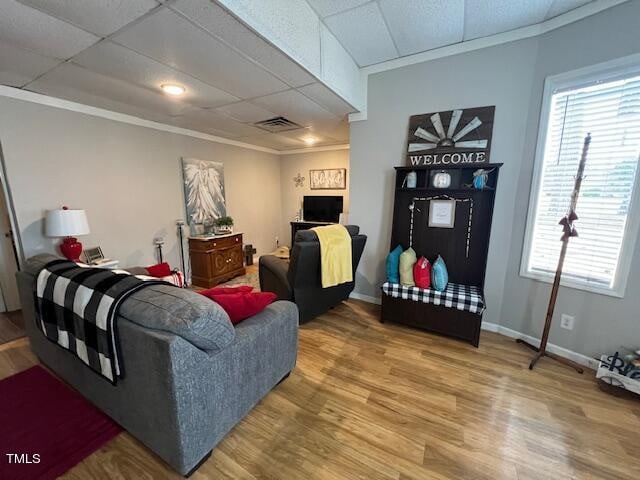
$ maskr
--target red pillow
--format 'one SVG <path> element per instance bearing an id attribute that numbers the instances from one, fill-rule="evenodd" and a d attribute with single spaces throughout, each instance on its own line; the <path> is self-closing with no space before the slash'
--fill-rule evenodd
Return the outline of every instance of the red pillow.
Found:
<path id="1" fill-rule="evenodd" d="M 415 285 L 420 288 L 426 289 L 430 287 L 431 283 L 431 266 L 428 260 L 423 256 L 421 256 L 414 265 L 413 269 L 414 279 Z"/>
<path id="2" fill-rule="evenodd" d="M 255 292 L 251 293 L 239 293 L 216 295 L 210 297 L 223 308 L 229 316 L 231 321 L 234 325 L 245 319 L 254 315 L 262 311 L 271 303 L 276 300 L 277 295 L 271 292 Z"/>
<path id="3" fill-rule="evenodd" d="M 153 277 L 160 278 L 171 275 L 171 269 L 168 263 L 164 262 L 165 263 L 161 263 L 147 267 L 148 274 Z"/>
<path id="4" fill-rule="evenodd" d="M 243 285 L 235 287 L 215 287 L 197 292 L 211 299 L 216 295 L 223 295 L 241 293 L 250 293 L 253 289 L 253 287 L 248 285 Z"/>

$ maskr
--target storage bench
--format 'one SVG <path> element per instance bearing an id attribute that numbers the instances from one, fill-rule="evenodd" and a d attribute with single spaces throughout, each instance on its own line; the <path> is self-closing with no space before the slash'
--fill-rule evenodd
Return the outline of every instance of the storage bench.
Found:
<path id="1" fill-rule="evenodd" d="M 482 317 L 485 307 L 484 297 L 479 287 L 449 283 L 443 293 L 432 289 L 403 286 L 396 283 L 385 282 L 382 287 L 382 322 L 386 321 L 403 324 L 467 341 L 478 348 Z"/>

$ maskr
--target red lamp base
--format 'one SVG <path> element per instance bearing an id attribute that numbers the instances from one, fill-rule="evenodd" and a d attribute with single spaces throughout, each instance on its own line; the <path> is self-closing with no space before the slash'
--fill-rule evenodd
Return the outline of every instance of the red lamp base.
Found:
<path id="1" fill-rule="evenodd" d="M 72 261 L 77 262 L 80 260 L 80 256 L 82 252 L 82 244 L 74 237 L 65 237 L 63 241 L 60 245 L 60 249 L 62 254 L 68 259 Z"/>

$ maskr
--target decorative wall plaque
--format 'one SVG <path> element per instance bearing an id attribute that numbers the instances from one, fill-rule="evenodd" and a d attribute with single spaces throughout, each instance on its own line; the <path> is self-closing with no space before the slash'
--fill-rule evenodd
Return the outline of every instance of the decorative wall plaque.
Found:
<path id="1" fill-rule="evenodd" d="M 407 155 L 407 166 L 424 166 L 431 165 L 452 166 L 472 163 L 476 164 L 488 163 L 491 144 L 495 106 L 489 106 L 467 109 L 460 109 L 410 116 Z"/>

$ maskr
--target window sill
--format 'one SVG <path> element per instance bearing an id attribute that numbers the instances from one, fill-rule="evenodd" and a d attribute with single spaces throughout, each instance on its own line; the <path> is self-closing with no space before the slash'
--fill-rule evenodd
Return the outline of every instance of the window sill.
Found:
<path id="1" fill-rule="evenodd" d="M 564 279 L 561 279 L 560 285 L 564 287 L 596 294 L 617 298 L 624 298 L 624 288 L 611 289 L 588 285 L 582 283 Z M 527 271 L 521 271 L 519 276 L 526 278 L 549 284 L 553 284 L 554 276 L 535 273 Z"/>

